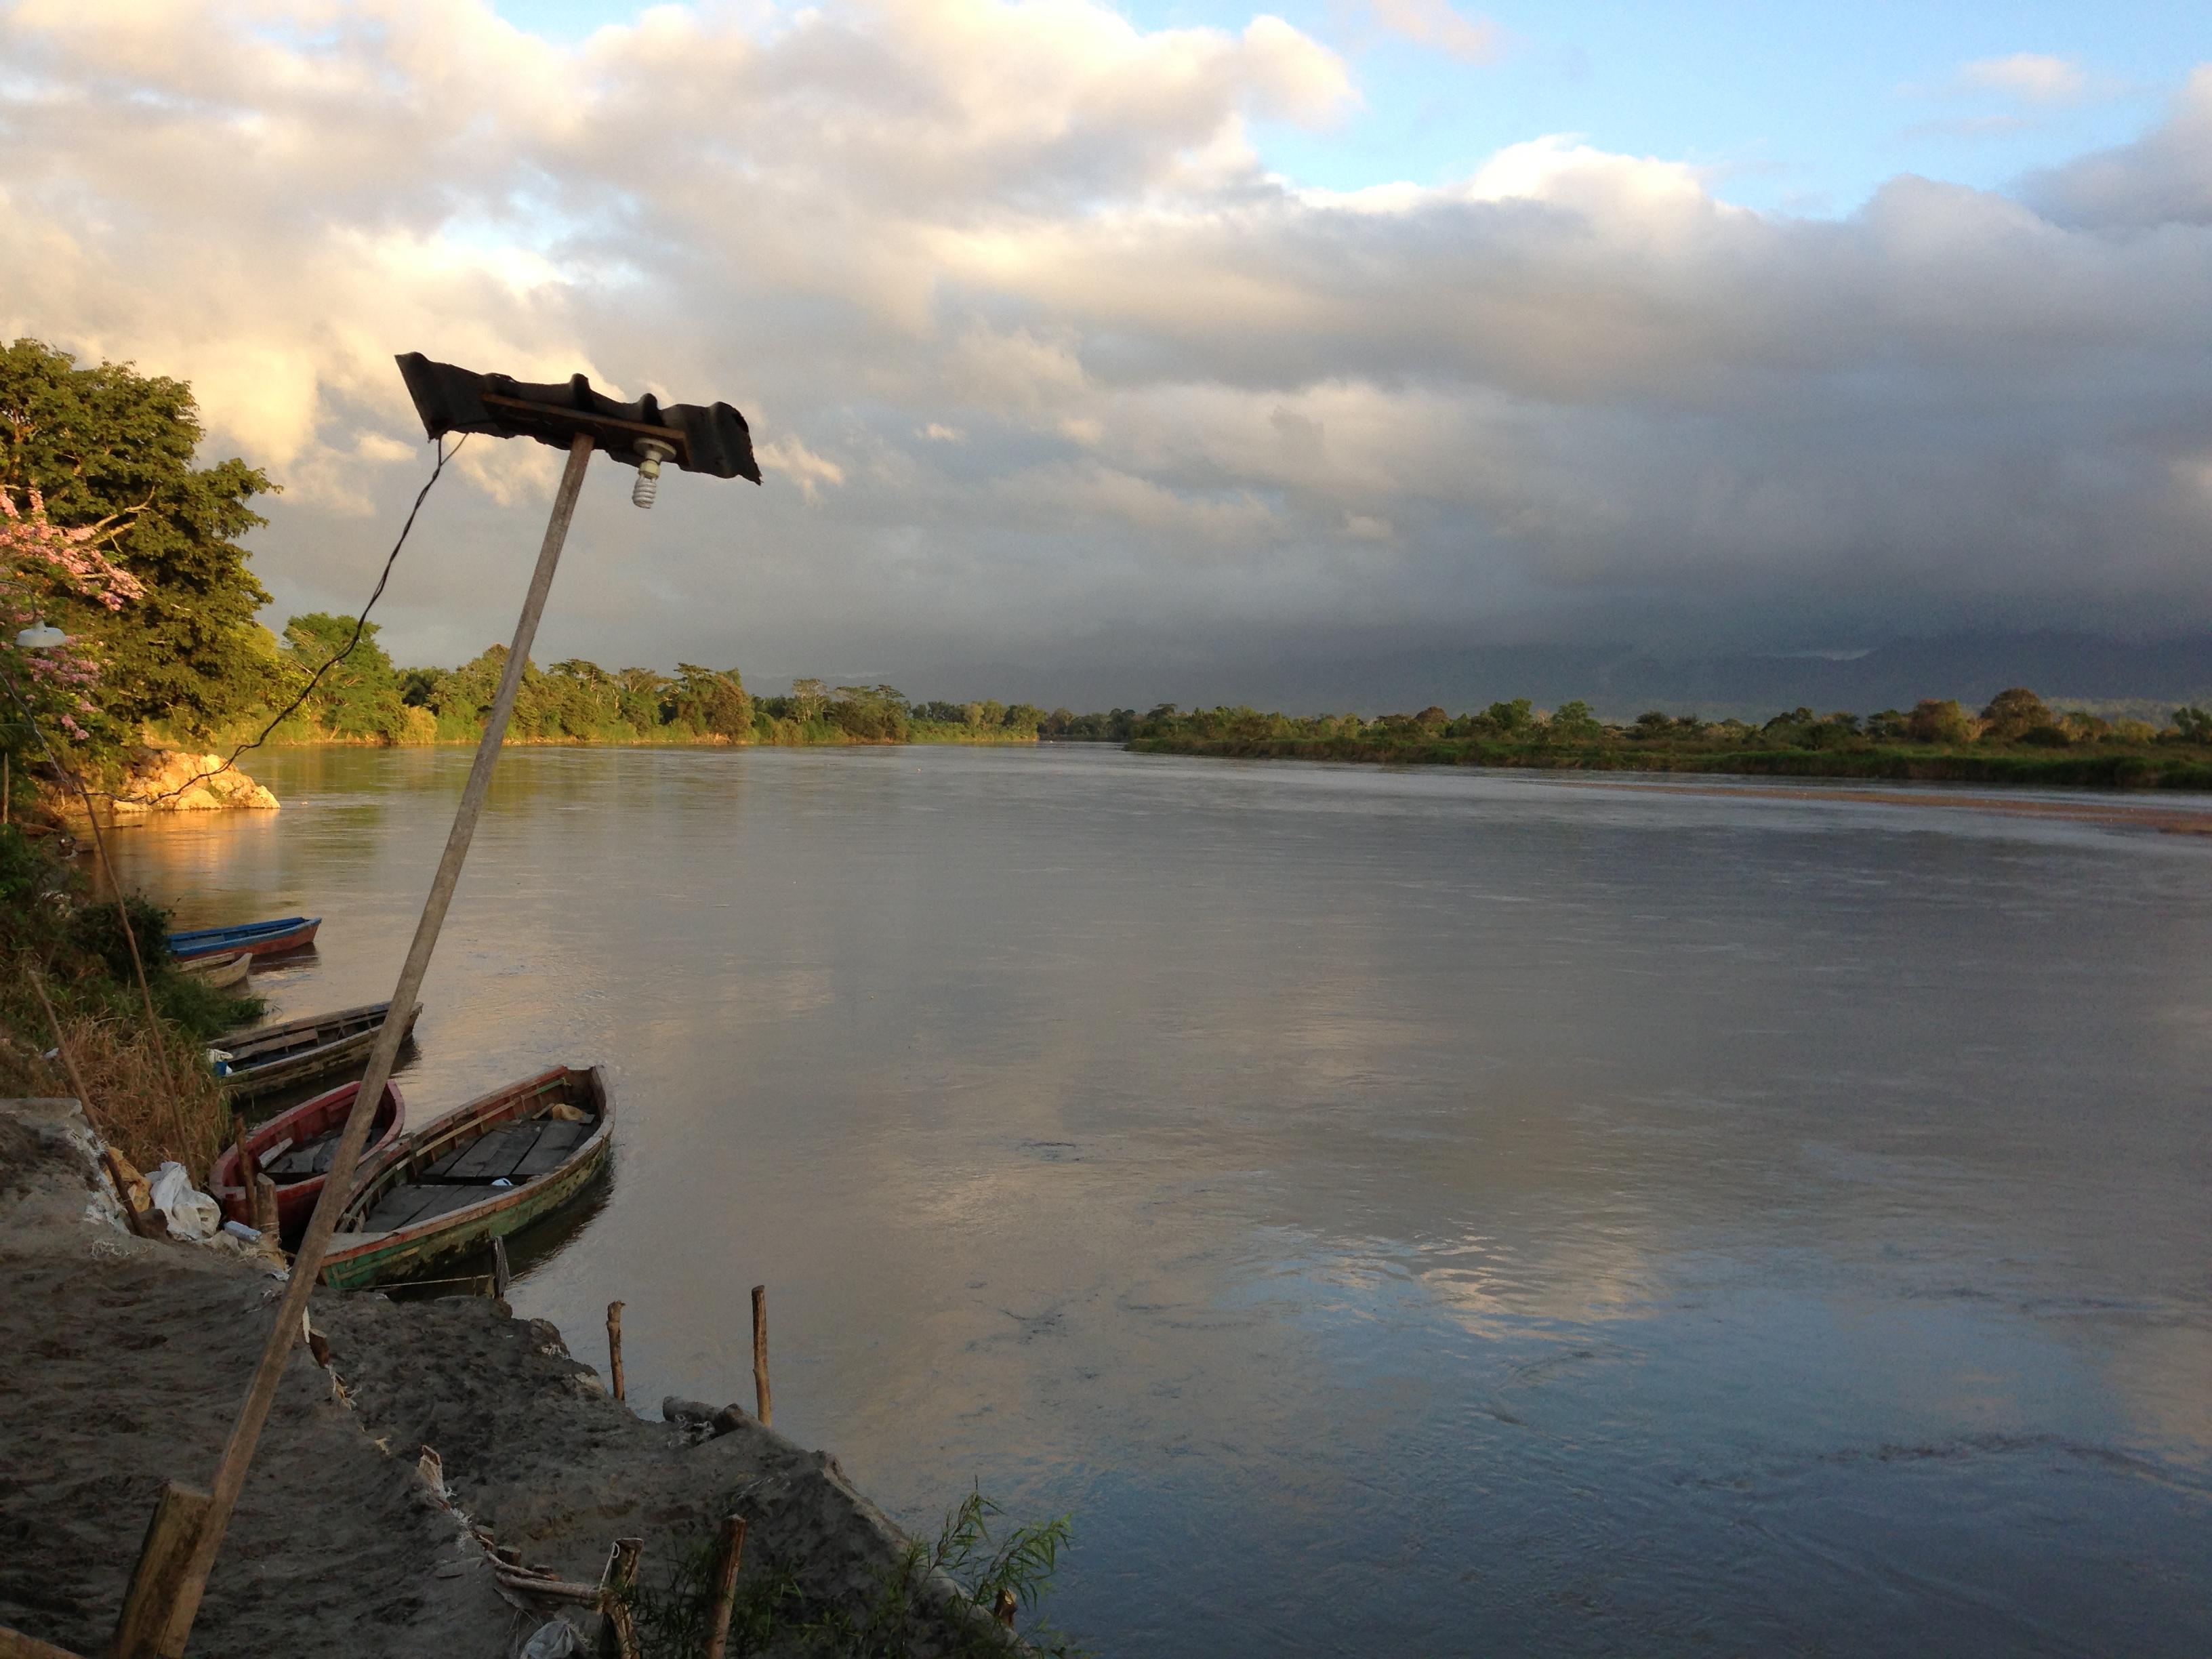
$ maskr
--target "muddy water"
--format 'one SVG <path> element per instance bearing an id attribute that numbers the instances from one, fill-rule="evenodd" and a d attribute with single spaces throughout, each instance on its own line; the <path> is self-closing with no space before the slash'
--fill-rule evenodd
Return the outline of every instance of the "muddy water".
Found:
<path id="1" fill-rule="evenodd" d="M 812 752 L 510 750 L 448 929 L 404 1083 L 416 1121 L 500 1081 L 563 1059 L 607 1064 L 622 1104 L 616 1175 L 591 1214 L 531 1241 L 515 1298 L 595 1358 L 605 1303 L 622 1297 L 631 1396 L 750 1400 L 747 1287 L 769 1284 L 777 1421 L 918 1527 L 976 1483 L 1019 1516 L 1073 1511 L 1079 1541 L 1049 1610 L 1103 1653 L 2206 1653 L 2212 1629 L 2212 845 L 2147 830 L 1895 803 L 1565 787 L 1538 778 L 1237 764 L 1055 750 Z M 258 977 L 287 1014 L 386 996 L 467 764 L 463 752 L 292 751 L 256 768 L 287 810 L 125 833 L 130 869 L 193 925 L 304 909 L 326 918 L 315 957 Z"/>

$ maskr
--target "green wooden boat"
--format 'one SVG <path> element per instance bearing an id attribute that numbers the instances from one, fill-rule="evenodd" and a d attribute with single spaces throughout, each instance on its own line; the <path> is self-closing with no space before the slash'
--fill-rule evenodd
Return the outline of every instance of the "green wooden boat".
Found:
<path id="1" fill-rule="evenodd" d="M 365 1164 L 339 1218 L 320 1273 L 323 1282 L 339 1288 L 356 1288 L 416 1276 L 441 1261 L 479 1248 L 548 1216 L 580 1196 L 607 1164 L 614 1116 L 613 1098 L 602 1069 L 562 1067 L 495 1091 L 422 1130 L 400 1138 Z"/>
<path id="2" fill-rule="evenodd" d="M 219 1038 L 210 1054 L 221 1066 L 216 1081 L 226 1096 L 236 1101 L 252 1098 L 364 1062 L 389 1014 L 390 1002 L 380 1002 L 258 1028 L 234 1031 Z M 408 1012 L 402 1027 L 403 1042 L 410 1035 L 423 1008 L 418 1002 Z"/>

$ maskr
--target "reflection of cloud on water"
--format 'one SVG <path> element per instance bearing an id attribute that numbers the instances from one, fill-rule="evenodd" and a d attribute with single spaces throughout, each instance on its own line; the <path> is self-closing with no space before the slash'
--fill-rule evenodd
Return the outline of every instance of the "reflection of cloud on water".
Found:
<path id="1" fill-rule="evenodd" d="M 2137 1324 L 2108 1347 L 2104 1373 L 2117 1394 L 2120 1406 L 2146 1435 L 2158 1441 L 2161 1454 L 2203 1467 L 2212 1466 L 2212 1332 L 2197 1324 Z"/>

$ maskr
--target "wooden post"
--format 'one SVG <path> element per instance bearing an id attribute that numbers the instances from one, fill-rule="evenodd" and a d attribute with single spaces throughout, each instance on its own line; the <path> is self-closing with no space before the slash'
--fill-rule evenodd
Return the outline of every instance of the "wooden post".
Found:
<path id="1" fill-rule="evenodd" d="M 205 1586 L 301 1328 L 304 1314 L 398 1054 L 406 1022 L 387 1018 L 380 1029 L 316 1206 L 296 1256 L 268 1340 L 217 1467 L 210 1508 L 160 1651 L 162 1659 L 181 1659 Z M 415 1006 L 487 795 L 526 664 L 594 445 L 592 437 L 580 434 L 572 443 L 502 674 L 455 817 L 390 1002 L 395 1010 Z"/>
<path id="2" fill-rule="evenodd" d="M 167 1630 L 211 1504 L 210 1495 L 172 1481 L 166 1483 L 147 1529 L 118 1622 L 108 1659 L 154 1659 Z"/>
<path id="3" fill-rule="evenodd" d="M 757 1413 L 759 1422 L 765 1427 L 771 1423 L 771 1407 L 765 1314 L 765 1285 L 755 1285 L 751 1291 L 753 1332 L 753 1354 L 757 1397 Z"/>
<path id="4" fill-rule="evenodd" d="M 638 1577 L 642 1540 L 636 1538 L 618 1539 L 612 1547 L 601 1583 L 599 1605 L 603 1619 L 598 1649 L 604 1659 L 639 1659 L 640 1652 L 630 1597 Z"/>
<path id="5" fill-rule="evenodd" d="M 503 1237 L 495 1236 L 493 1240 L 493 1258 L 494 1263 L 493 1285 L 495 1297 L 502 1303 L 507 1300 L 511 1282 L 509 1263 Z"/>
<path id="6" fill-rule="evenodd" d="M 720 1526 L 712 1602 L 702 1659 L 726 1659 L 728 1629 L 733 1612 L 736 1583 L 747 1526 L 746 1520 L 734 1514 L 726 1516 Z"/>
<path id="7" fill-rule="evenodd" d="M 254 1226 L 273 1243 L 280 1243 L 281 1221 L 276 1196 L 276 1184 L 270 1176 L 257 1172 L 253 1179 L 252 1211 Z"/>
<path id="8" fill-rule="evenodd" d="M 613 1398 L 620 1403 L 625 1397 L 621 1341 L 621 1316 L 624 1304 L 619 1300 L 609 1304 L 606 1318 L 611 1369 L 611 1386 Z"/>
<path id="9" fill-rule="evenodd" d="M 240 1188 L 246 1200 L 246 1207 L 250 1216 L 253 1212 L 252 1200 L 255 1177 L 259 1172 L 258 1164 L 249 1151 L 247 1123 L 243 1111 L 234 1111 L 234 1139 L 236 1170 Z"/>
<path id="10" fill-rule="evenodd" d="M 4 1627 L 0 1627 L 0 1659 L 80 1659 L 77 1656 L 69 1650 Z"/>

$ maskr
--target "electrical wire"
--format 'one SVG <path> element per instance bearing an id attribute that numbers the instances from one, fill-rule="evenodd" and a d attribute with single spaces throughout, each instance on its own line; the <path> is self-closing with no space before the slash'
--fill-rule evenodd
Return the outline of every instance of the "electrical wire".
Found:
<path id="1" fill-rule="evenodd" d="M 314 670 L 298 694 L 268 721 L 255 738 L 237 746 L 218 767 L 198 774 L 172 788 L 151 796 L 122 798 L 106 791 L 99 792 L 110 800 L 126 799 L 149 808 L 233 769 L 240 755 L 262 746 L 279 726 L 301 708 L 331 670 L 346 659 L 362 642 L 371 611 L 384 593 L 397 558 L 408 538 L 428 495 L 438 481 L 447 464 L 459 453 L 471 434 L 465 434 L 449 453 L 440 439 L 437 457 L 430 475 L 418 493 L 370 594 L 356 617 L 354 630 L 346 645 Z"/>

